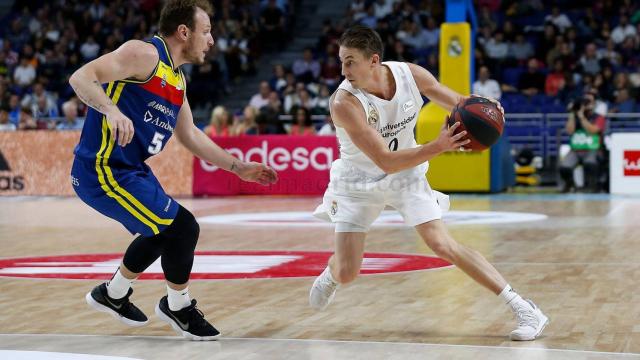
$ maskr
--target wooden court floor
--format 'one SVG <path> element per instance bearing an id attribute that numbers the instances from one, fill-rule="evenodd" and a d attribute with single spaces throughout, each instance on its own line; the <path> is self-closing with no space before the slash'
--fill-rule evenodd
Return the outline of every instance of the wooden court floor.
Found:
<path id="1" fill-rule="evenodd" d="M 104 314 L 94 312 L 85 304 L 84 295 L 101 280 L 33 279 L 0 276 L 0 358 L 55 358 L 53 353 L 63 353 L 60 358 L 73 358 L 71 353 L 142 359 L 427 359 L 585 359 L 640 358 L 640 198 L 599 195 L 452 195 L 452 210 L 460 211 L 533 213 L 547 216 L 535 221 L 468 224 L 451 220 L 449 230 L 457 240 L 476 249 L 489 259 L 519 293 L 534 300 L 552 320 L 540 340 L 514 344 L 507 336 L 516 324 L 508 308 L 494 295 L 479 286 L 454 267 L 363 276 L 339 290 L 334 302 L 323 312 L 316 312 L 308 307 L 308 292 L 314 277 L 194 280 L 190 285 L 191 293 L 209 320 L 224 334 L 218 342 L 195 343 L 182 340 L 152 313 L 156 302 L 166 292 L 162 280 L 140 280 L 135 283 L 133 301 L 151 317 L 148 326 L 131 329 Z M 0 259 L 87 254 L 122 253 L 132 238 L 120 225 L 94 211 L 75 198 L 0 197 Z M 201 221 L 201 236 L 197 251 L 332 251 L 332 227 L 269 220 L 232 221 L 225 218 L 218 223 Z M 312 197 L 235 197 L 207 199 L 177 199 L 200 219 L 216 215 L 293 212 L 310 213 L 321 199 Z M 373 227 L 366 241 L 366 252 L 432 255 L 413 230 L 393 223 Z"/>

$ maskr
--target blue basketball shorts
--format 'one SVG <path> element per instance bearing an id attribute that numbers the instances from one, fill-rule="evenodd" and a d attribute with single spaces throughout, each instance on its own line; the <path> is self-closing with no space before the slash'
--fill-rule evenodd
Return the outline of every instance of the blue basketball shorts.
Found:
<path id="1" fill-rule="evenodd" d="M 165 193 L 161 185 L 146 164 L 142 164 L 134 169 L 122 169 L 86 160 L 76 157 L 71 170 L 71 179 L 73 187 L 78 197 L 88 205 L 99 212 L 119 222 L 129 231 L 133 234 L 140 234 L 144 236 L 152 236 L 161 232 L 172 223 L 177 214 L 179 206 L 177 202 Z"/>

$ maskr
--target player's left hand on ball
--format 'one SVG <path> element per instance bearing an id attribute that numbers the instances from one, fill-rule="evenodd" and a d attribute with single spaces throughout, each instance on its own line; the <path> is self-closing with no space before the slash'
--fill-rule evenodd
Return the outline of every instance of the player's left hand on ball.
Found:
<path id="1" fill-rule="evenodd" d="M 237 169 L 233 171 L 243 180 L 252 182 L 256 182 L 262 185 L 268 185 L 276 182 L 278 178 L 277 173 L 271 168 L 261 163 L 253 162 L 243 162 L 239 163 Z"/>
<path id="2" fill-rule="evenodd" d="M 495 104 L 499 111 L 502 113 L 502 114 L 504 118 L 505 111 L 504 113 L 504 109 L 501 105 L 499 101 L 489 97 L 473 94 L 469 95 L 472 97 L 481 97 L 486 99 L 490 101 Z"/>

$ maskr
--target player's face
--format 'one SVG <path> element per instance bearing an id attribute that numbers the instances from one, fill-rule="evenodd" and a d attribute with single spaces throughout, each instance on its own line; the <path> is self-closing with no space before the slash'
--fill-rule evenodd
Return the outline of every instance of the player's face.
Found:
<path id="1" fill-rule="evenodd" d="M 361 88 L 365 86 L 367 80 L 371 78 L 371 74 L 375 60 L 376 54 L 371 57 L 367 57 L 363 52 L 357 49 L 345 47 L 341 46 L 339 50 L 339 56 L 341 63 L 342 74 L 351 84 L 355 88 Z"/>
<path id="2" fill-rule="evenodd" d="M 190 35 L 187 46 L 185 50 L 185 56 L 188 62 L 196 64 L 203 64 L 206 54 L 213 45 L 214 41 L 211 32 L 211 25 L 209 17 L 206 12 L 199 8 L 197 8 L 195 16 L 195 23 L 194 30 L 190 32 Z"/>

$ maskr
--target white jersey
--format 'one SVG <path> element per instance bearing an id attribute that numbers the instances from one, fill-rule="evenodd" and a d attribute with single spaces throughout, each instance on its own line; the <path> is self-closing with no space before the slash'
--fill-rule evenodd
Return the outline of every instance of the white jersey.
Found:
<path id="1" fill-rule="evenodd" d="M 407 225 L 414 226 L 441 218 L 443 212 L 449 209 L 449 200 L 447 196 L 431 189 L 425 176 L 428 167 L 427 163 L 389 175 L 387 175 L 352 142 L 344 128 L 336 127 L 336 132 L 340 145 L 341 156 L 332 164 L 329 183 L 321 204 L 315 209 L 314 216 L 324 220 L 343 224 L 335 231 L 358 232 L 366 232 L 386 206 L 391 206 L 401 213 Z M 382 64 L 391 69 L 396 85 L 396 91 L 391 100 L 385 100 L 358 89 L 354 89 L 346 79 L 338 88 L 349 92 L 358 98 L 364 109 L 369 126 L 374 127 L 393 151 L 417 147 L 414 135 L 414 130 L 423 101 L 414 79 L 407 64 L 400 62 L 386 62 Z"/>
<path id="2" fill-rule="evenodd" d="M 391 71 L 395 80 L 396 88 L 395 94 L 391 100 L 381 99 L 362 90 L 353 88 L 348 80 L 344 80 L 337 89 L 343 89 L 354 95 L 361 103 L 365 112 L 368 124 L 377 130 L 388 145 L 392 151 L 417 147 L 414 134 L 414 130 L 423 101 L 416 83 L 407 64 L 403 62 L 383 62 Z M 384 176 L 384 172 L 353 143 L 344 128 L 336 126 L 336 133 L 340 146 L 340 159 L 372 177 Z"/>

